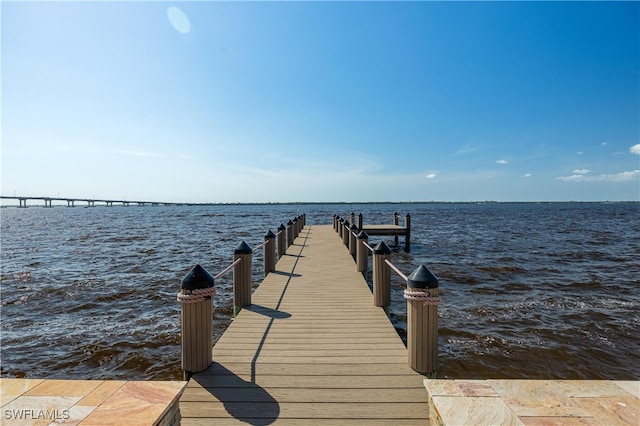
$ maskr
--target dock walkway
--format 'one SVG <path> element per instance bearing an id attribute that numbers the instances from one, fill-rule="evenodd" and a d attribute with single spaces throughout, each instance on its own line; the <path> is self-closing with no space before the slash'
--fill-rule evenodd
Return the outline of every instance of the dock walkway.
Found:
<path id="1" fill-rule="evenodd" d="M 325 425 L 374 424 L 429 424 L 429 410 L 422 376 L 408 368 L 406 348 L 382 309 L 374 306 L 371 292 L 351 257 L 331 226 L 306 226 L 277 264 L 275 272 L 268 275 L 253 294 L 252 305 L 242 310 L 213 348 L 213 363 L 207 370 L 193 375 L 179 401 L 183 425 L 226 424 L 320 424 Z"/>

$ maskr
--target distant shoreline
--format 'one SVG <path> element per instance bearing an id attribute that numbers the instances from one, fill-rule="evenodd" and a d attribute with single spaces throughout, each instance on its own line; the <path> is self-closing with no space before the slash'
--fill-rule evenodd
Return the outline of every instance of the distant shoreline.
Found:
<path id="1" fill-rule="evenodd" d="M 189 202 L 181 203 L 176 202 L 170 205 L 162 206 L 145 206 L 148 207 L 187 207 L 210 206 L 268 206 L 272 205 L 276 206 L 287 205 L 370 205 L 374 204 L 385 205 L 422 205 L 427 204 L 436 205 L 440 204 L 451 205 L 504 204 L 640 204 L 640 200 L 628 200 L 624 201 L 352 201 L 310 202 L 297 202 L 293 201 L 287 202 L 227 202 L 193 203 Z M 19 204 L 8 204 L 6 205 L 0 205 L 0 208 L 19 208 Z M 27 208 L 45 208 L 44 204 L 30 204 Z M 63 207 L 67 208 L 69 206 L 62 204 L 55 204 L 51 207 Z M 103 204 L 99 204 L 91 207 L 108 207 Z M 88 206 L 82 205 L 74 206 L 81 208 Z M 114 205 L 113 207 L 126 207 L 121 205 Z M 127 207 L 140 207 L 132 205 Z"/>

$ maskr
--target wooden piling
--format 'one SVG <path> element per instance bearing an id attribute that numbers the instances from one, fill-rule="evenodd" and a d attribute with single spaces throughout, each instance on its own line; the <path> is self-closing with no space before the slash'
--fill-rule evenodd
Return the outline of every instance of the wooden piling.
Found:
<path id="1" fill-rule="evenodd" d="M 395 211 L 393 218 L 393 225 L 398 226 L 399 226 L 399 214 L 396 212 Z M 397 247 L 399 243 L 398 235 L 395 235 L 394 238 L 394 246 L 396 246 Z"/>
<path id="2" fill-rule="evenodd" d="M 295 238 L 294 237 L 294 233 L 293 222 L 294 221 L 290 220 L 287 224 L 287 248 L 291 246 L 292 245 Z"/>
<path id="3" fill-rule="evenodd" d="M 438 295 L 438 279 L 423 265 L 421 265 L 409 275 L 407 282 L 407 288 L 405 292 L 405 299 L 407 299 L 407 345 L 409 366 L 414 370 L 420 373 L 432 373 L 438 368 L 438 348 L 437 344 L 438 338 L 437 306 L 440 302 Z"/>
<path id="4" fill-rule="evenodd" d="M 266 243 L 264 247 L 263 265 L 264 269 L 264 277 L 270 272 L 274 272 L 276 263 L 276 246 L 275 242 L 276 236 L 270 229 L 264 237 Z"/>
<path id="5" fill-rule="evenodd" d="M 278 257 L 283 257 L 286 252 L 286 228 L 284 224 L 281 224 L 277 229 L 278 232 L 277 237 L 278 253 Z"/>
<path id="6" fill-rule="evenodd" d="M 408 212 L 406 215 L 405 224 L 406 231 L 405 232 L 405 246 L 404 251 L 407 253 L 411 252 L 410 251 L 411 239 L 411 216 Z"/>
<path id="7" fill-rule="evenodd" d="M 213 315 L 212 297 L 215 293 L 214 279 L 201 265 L 196 265 L 183 279 L 181 283 L 181 290 L 177 297 L 181 305 L 181 363 L 184 377 L 187 381 L 193 373 L 203 371 L 212 363 Z"/>
<path id="8" fill-rule="evenodd" d="M 349 221 L 345 220 L 343 224 L 343 231 L 342 233 L 343 243 L 348 249 L 349 245 L 350 225 Z"/>
<path id="9" fill-rule="evenodd" d="M 390 249 L 382 240 L 373 250 L 373 296 L 375 306 L 382 307 L 388 315 L 388 312 L 391 300 L 390 281 L 390 269 L 385 261 L 391 253 Z"/>
<path id="10" fill-rule="evenodd" d="M 349 249 L 350 253 L 354 260 L 356 260 L 357 246 L 357 233 L 358 229 L 356 224 L 352 223 L 349 234 Z"/>
<path id="11" fill-rule="evenodd" d="M 357 270 L 362 273 L 366 274 L 368 267 L 368 249 L 365 245 L 368 241 L 368 234 L 364 231 L 360 231 L 357 236 L 357 246 L 356 250 L 357 264 Z"/>
<path id="12" fill-rule="evenodd" d="M 251 305 L 252 269 L 252 248 L 244 241 L 238 245 L 234 251 L 234 263 L 238 258 L 241 261 L 234 265 L 233 274 L 233 294 L 234 316 L 235 318 L 242 308 Z"/>

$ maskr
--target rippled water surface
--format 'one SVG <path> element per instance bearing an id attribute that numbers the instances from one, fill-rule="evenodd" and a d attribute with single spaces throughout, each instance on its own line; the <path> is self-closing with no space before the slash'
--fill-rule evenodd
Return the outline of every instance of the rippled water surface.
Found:
<path id="1" fill-rule="evenodd" d="M 423 262 L 439 277 L 442 302 L 439 308 L 439 377 L 464 378 L 532 378 L 639 379 L 640 306 L 640 203 L 578 203 L 526 204 L 377 204 L 143 207 L 1 208 L 1 368 L 3 377 L 34 377 L 89 379 L 180 379 L 179 304 L 174 300 L 182 278 L 197 262 L 215 275 L 232 261 L 232 250 L 242 239 L 254 246 L 262 242 L 264 234 L 299 214 L 307 213 L 307 225 L 331 224 L 333 214 L 364 213 L 366 223 L 390 223 L 394 211 L 412 214 L 412 252 L 394 251 L 390 259 L 407 274 Z M 223 332 L 232 314 L 230 273 L 216 282 L 215 338 Z M 405 332 L 406 308 L 400 278 L 395 277 L 391 319 L 401 335 Z M 254 282 L 259 283 L 262 275 L 260 251 L 255 253 Z"/>

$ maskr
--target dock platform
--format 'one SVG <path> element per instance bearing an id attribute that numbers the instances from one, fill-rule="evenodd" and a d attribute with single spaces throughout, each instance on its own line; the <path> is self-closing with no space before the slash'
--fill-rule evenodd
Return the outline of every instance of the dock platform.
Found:
<path id="1" fill-rule="evenodd" d="M 179 401 L 183 425 L 226 424 L 320 424 L 324 425 L 375 424 L 411 425 L 428 424 L 429 409 L 422 376 L 408 367 L 407 350 L 383 310 L 373 305 L 371 292 L 362 275 L 356 270 L 354 261 L 331 226 L 305 227 L 277 264 L 275 273 L 269 273 L 253 294 L 252 305 L 241 311 L 213 348 L 213 363 L 207 370 L 193 375 Z"/>
<path id="2" fill-rule="evenodd" d="M 431 424 L 439 426 L 470 425 L 504 425 L 527 426 L 582 425 L 624 425 L 635 426 L 640 424 L 640 381 L 576 380 L 500 380 L 496 379 L 480 380 L 436 380 L 425 379 L 425 386 L 428 392 L 431 411 Z"/>
<path id="3" fill-rule="evenodd" d="M 46 425 L 54 424 L 111 425 L 125 424 L 129 426 L 174 426 L 180 424 L 178 401 L 186 383 L 179 381 L 128 381 L 106 380 L 62 380 L 40 379 L 0 378 L 0 404 L 2 411 L 0 424 L 9 426 Z"/>

